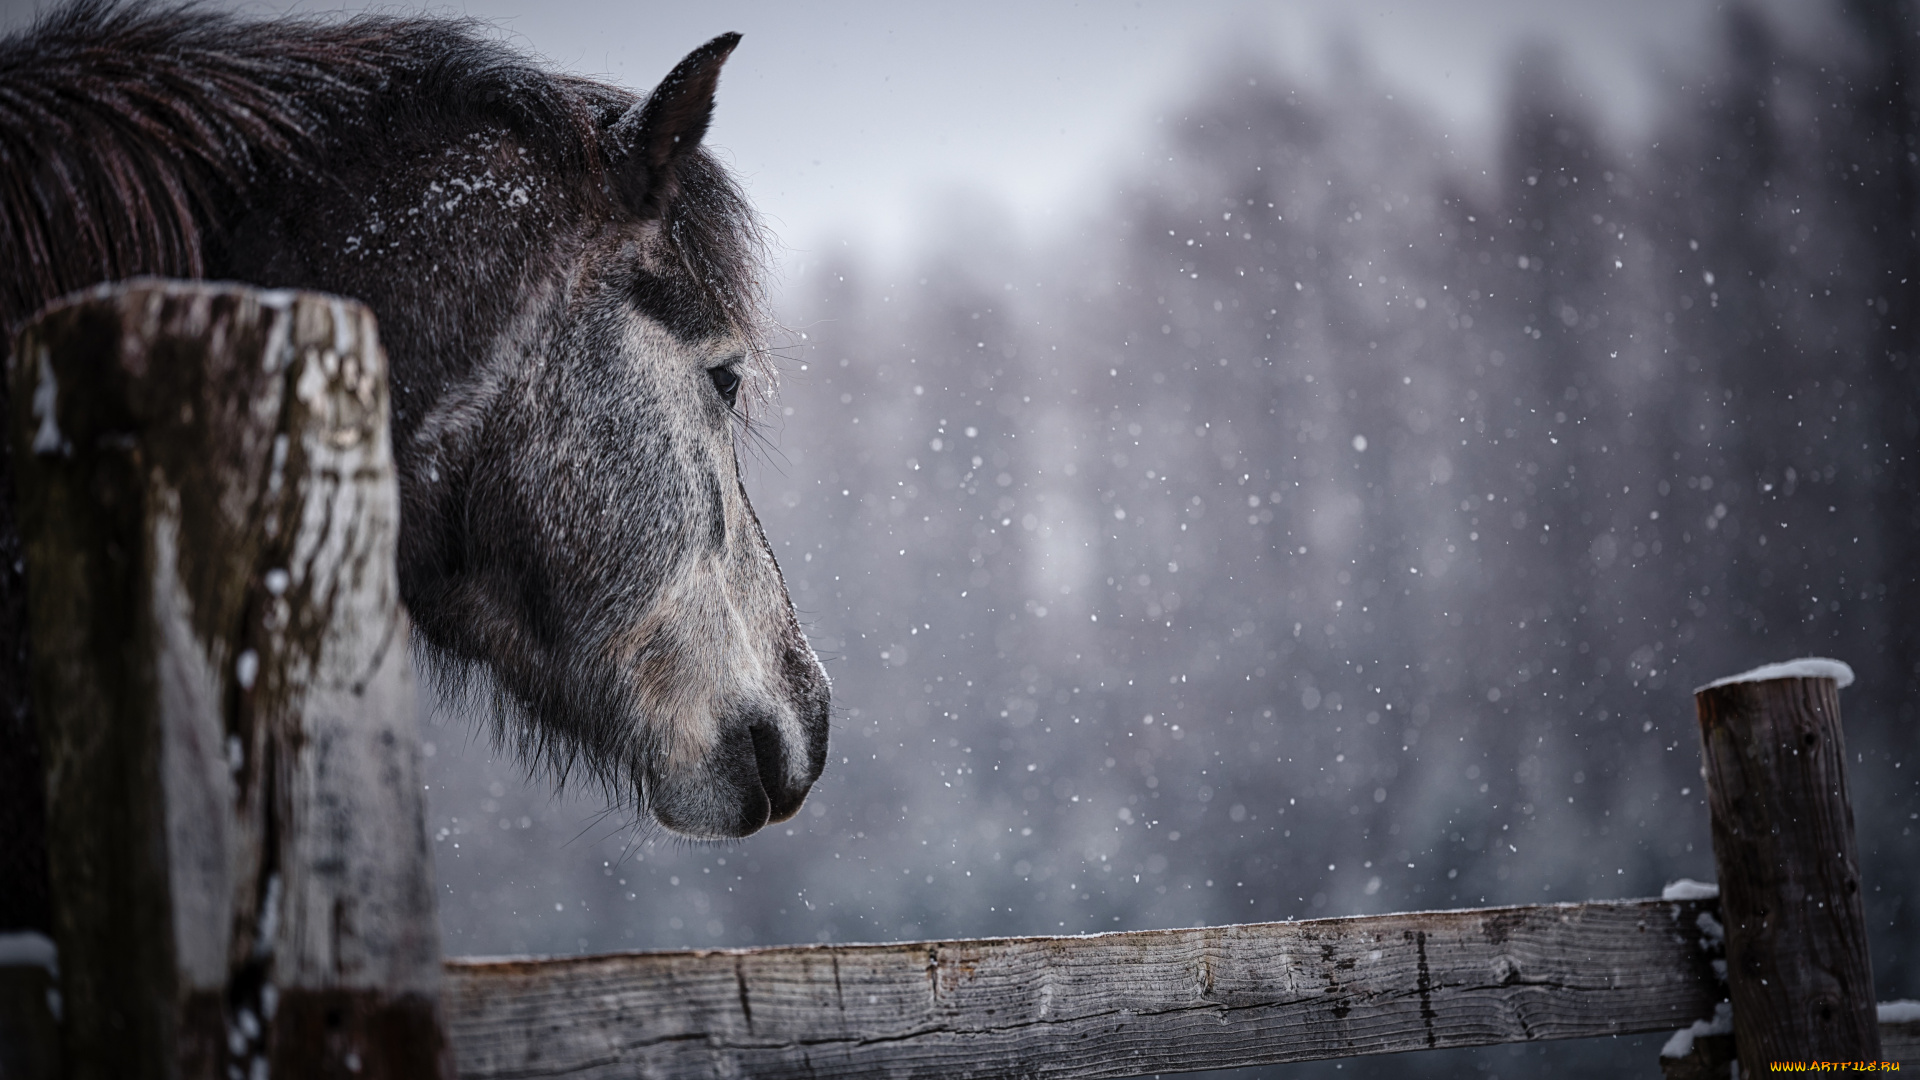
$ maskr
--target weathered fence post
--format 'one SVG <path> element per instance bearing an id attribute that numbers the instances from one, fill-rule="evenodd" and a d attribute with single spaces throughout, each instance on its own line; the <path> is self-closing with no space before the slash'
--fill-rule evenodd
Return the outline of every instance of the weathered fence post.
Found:
<path id="1" fill-rule="evenodd" d="M 1695 692 L 1727 949 L 1728 980 L 1737 1053 L 1743 1076 L 1763 1075 L 1770 1061 L 1879 1061 L 1881 1054 L 1837 692 L 1852 681 L 1851 669 L 1833 660 L 1803 660 L 1769 666 L 1711 683 Z"/>
<path id="2" fill-rule="evenodd" d="M 34 696 L 47 772 L 49 853 L 69 1077 L 86 1078 L 281 1076 L 451 1077 L 438 1010 L 440 955 L 426 839 L 405 618 L 398 604 L 394 551 L 398 514 L 387 425 L 387 381 L 371 315 L 359 304 L 330 297 L 205 284 L 139 281 L 77 295 L 45 311 L 14 343 L 9 419 L 29 580 Z"/>

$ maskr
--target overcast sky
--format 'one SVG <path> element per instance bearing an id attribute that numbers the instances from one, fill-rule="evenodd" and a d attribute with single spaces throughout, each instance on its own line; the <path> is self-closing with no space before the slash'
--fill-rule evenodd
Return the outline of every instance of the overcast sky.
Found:
<path id="1" fill-rule="evenodd" d="M 788 250 L 799 254 L 847 238 L 894 247 L 916 235 L 939 199 L 959 189 L 978 192 L 1029 226 L 1074 213 L 1083 193 L 1101 192 L 1100 174 L 1126 162 L 1140 132 L 1218 58 L 1236 51 L 1273 57 L 1308 82 L 1322 82 L 1332 45 L 1347 40 L 1386 81 L 1429 105 L 1438 121 L 1469 143 L 1488 130 L 1514 47 L 1528 39 L 1558 42 L 1601 113 L 1629 128 L 1645 123 L 1650 75 L 1661 61 L 1693 51 L 1721 4 L 1711 0 L 1195 0 L 1170 3 L 981 2 L 934 5 L 860 0 L 814 4 L 757 0 L 670 4 L 501 0 L 462 0 L 425 9 L 479 16 L 558 66 L 644 90 L 686 52 L 717 33 L 735 29 L 746 36 L 724 75 L 711 143 L 725 150 Z M 410 4 L 234 2 L 248 11 L 415 10 Z M 6 28 L 30 19 L 34 0 L 0 0 Z"/>

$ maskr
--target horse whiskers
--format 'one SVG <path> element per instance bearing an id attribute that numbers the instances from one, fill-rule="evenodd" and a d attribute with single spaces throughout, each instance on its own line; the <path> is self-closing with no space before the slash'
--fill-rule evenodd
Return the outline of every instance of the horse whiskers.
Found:
<path id="1" fill-rule="evenodd" d="M 778 457 L 781 463 L 790 464 L 789 460 L 773 441 L 770 435 L 763 426 L 749 427 L 743 425 L 737 434 L 748 443 L 746 448 L 753 459 L 769 466 L 781 475 L 785 476 L 785 469 L 773 461 L 773 457 Z"/>

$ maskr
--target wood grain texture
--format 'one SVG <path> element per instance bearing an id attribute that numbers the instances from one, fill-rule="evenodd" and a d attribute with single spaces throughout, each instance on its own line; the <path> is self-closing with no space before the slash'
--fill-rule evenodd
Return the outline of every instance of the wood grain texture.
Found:
<path id="1" fill-rule="evenodd" d="M 430 1077 L 442 1064 L 435 1029 L 440 960 L 419 774 L 415 707 L 394 563 L 398 518 L 382 354 L 365 307 L 329 296 L 147 280 L 90 290 L 50 307 L 15 341 L 9 422 L 28 569 L 34 692 L 47 777 L 49 856 L 71 1078 L 248 1076 L 260 1064 L 301 1061 L 303 1075 Z"/>
<path id="2" fill-rule="evenodd" d="M 444 999 L 459 1073 L 466 1080 L 559 1077 L 581 1080 L 647 1077 L 1114 1077 L 1424 1049 L 1673 1030 L 1711 1014 L 1720 994 L 1698 916 L 1715 908 L 1711 900 L 1594 902 L 1071 937 L 627 954 L 572 959 L 448 961 Z"/>
<path id="3" fill-rule="evenodd" d="M 1874 1061 L 1881 1053 L 1836 685 L 1833 678 L 1784 678 L 1703 688 L 1696 693 L 1715 857 L 1727 938 L 1728 981 L 1737 1051 L 1744 1075 L 1761 1075 L 1770 1061 Z"/>

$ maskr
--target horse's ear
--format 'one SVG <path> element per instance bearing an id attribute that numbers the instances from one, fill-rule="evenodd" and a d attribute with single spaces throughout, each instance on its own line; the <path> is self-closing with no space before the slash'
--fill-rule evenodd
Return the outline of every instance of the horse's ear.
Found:
<path id="1" fill-rule="evenodd" d="M 741 38 L 737 33 L 725 33 L 692 52 L 676 66 L 646 99 L 627 110 L 609 129 L 609 148 L 615 188 L 625 204 L 643 219 L 659 218 L 678 191 L 677 166 L 698 147 L 710 124 L 720 69 Z"/>

